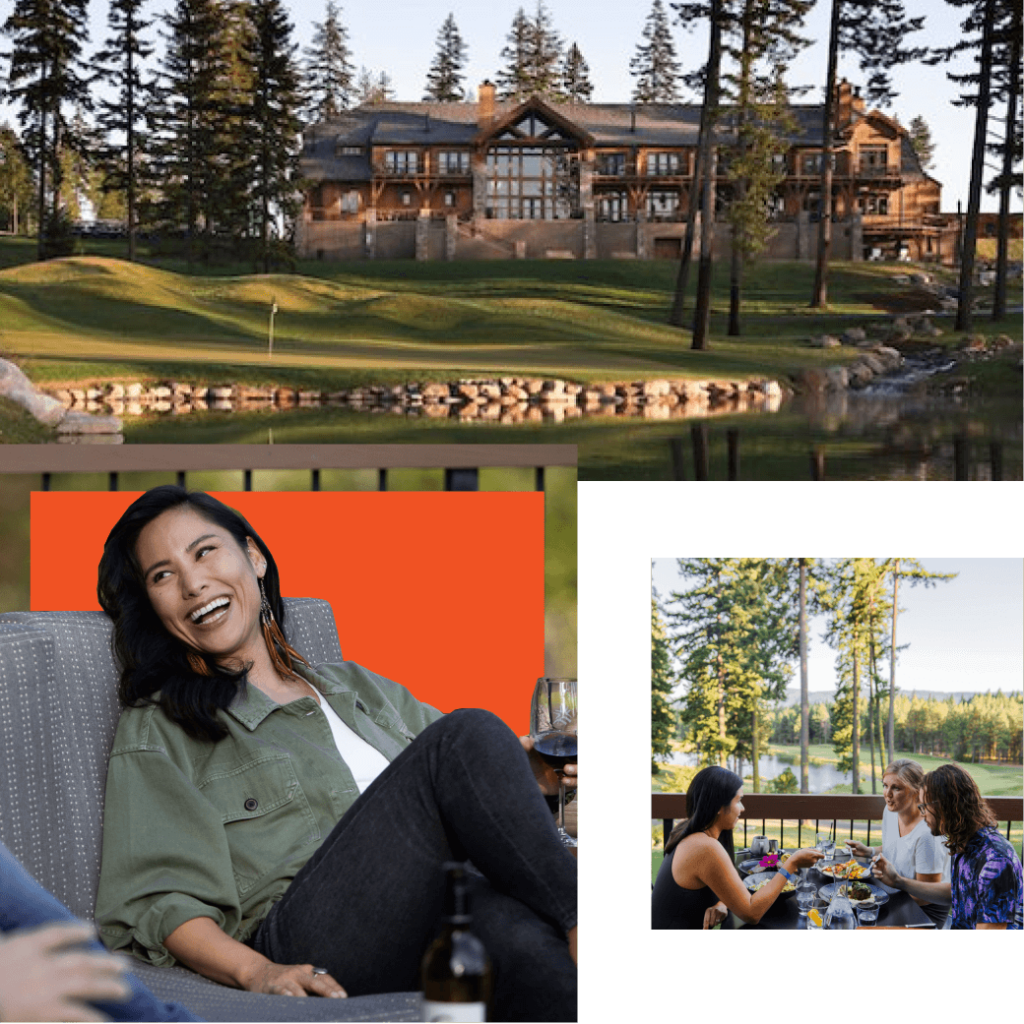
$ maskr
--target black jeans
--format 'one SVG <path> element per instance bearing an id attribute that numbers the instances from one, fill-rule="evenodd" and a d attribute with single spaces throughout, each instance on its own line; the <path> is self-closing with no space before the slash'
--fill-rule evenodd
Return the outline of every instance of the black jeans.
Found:
<path id="1" fill-rule="evenodd" d="M 430 725 L 362 794 L 299 873 L 262 924 L 252 943 L 255 949 L 277 963 L 309 963 L 327 968 L 350 995 L 418 990 L 420 959 L 438 929 L 444 886 L 442 861 L 469 859 L 480 873 L 472 878 L 473 927 L 491 955 L 495 974 L 494 1019 L 508 1021 L 576 1021 L 576 970 L 568 951 L 566 932 L 576 925 L 577 891 L 576 859 L 561 846 L 550 814 L 516 736 L 493 713 L 461 709 Z"/>

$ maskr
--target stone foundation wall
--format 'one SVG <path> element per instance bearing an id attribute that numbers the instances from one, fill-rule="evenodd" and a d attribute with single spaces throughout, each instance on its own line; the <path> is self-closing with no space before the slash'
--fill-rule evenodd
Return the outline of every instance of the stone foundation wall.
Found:
<path id="1" fill-rule="evenodd" d="M 417 246 L 417 221 L 373 222 L 357 221 L 312 221 L 303 223 L 297 245 L 299 258 L 350 260 L 367 258 L 388 259 L 510 259 L 518 256 L 530 259 L 585 257 L 585 226 L 582 220 L 539 222 L 477 219 L 472 226 L 463 220 L 454 227 L 454 246 L 447 240 L 445 222 L 436 218 L 419 225 L 421 240 Z M 685 236 L 684 222 L 599 222 L 591 225 L 597 258 L 672 256 L 668 251 Z M 818 225 L 803 217 L 796 221 L 777 223 L 764 253 L 765 260 L 815 259 Z M 832 257 L 838 260 L 859 260 L 863 258 L 863 235 L 860 220 L 833 224 Z M 730 245 L 730 228 L 721 221 L 715 225 L 715 259 L 726 259 Z M 699 231 L 695 239 L 694 255 L 699 254 Z M 373 235 L 373 245 L 367 246 L 366 233 Z"/>

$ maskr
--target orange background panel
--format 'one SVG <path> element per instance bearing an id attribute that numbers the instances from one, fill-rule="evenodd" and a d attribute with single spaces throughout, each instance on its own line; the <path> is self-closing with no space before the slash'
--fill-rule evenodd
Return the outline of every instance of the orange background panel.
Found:
<path id="1" fill-rule="evenodd" d="M 285 596 L 321 598 L 331 602 L 344 657 L 405 685 L 417 697 L 445 711 L 460 707 L 483 707 L 496 713 L 520 735 L 528 732 L 529 702 L 535 680 L 544 674 L 544 496 L 536 493 L 225 492 L 214 495 L 244 515 L 274 554 Z M 31 610 L 97 610 L 96 571 L 108 531 L 139 492 L 33 492 L 31 504 Z"/>

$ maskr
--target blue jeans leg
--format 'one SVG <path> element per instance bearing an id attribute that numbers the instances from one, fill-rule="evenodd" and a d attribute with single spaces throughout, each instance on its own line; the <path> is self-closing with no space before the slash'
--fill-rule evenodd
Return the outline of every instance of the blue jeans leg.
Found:
<path id="1" fill-rule="evenodd" d="M 577 922 L 576 860 L 559 843 L 552 818 L 516 736 L 496 716 L 481 710 L 459 710 L 431 725 L 386 769 L 349 810 L 297 876 L 258 931 L 253 946 L 276 963 L 310 963 L 327 968 L 351 995 L 419 989 L 419 963 L 438 926 L 444 887 L 442 861 L 469 859 L 480 873 L 473 881 L 474 927 L 484 941 L 495 965 L 495 1020 L 560 1021 L 576 1020 L 576 972 L 564 936 Z"/>
<path id="2" fill-rule="evenodd" d="M 20 930 L 53 923 L 71 922 L 77 919 L 57 899 L 34 880 L 4 845 L 0 842 L 0 932 L 12 934 Z M 156 998 L 139 980 L 129 973 L 128 977 L 132 990 L 131 998 L 123 1003 L 93 1003 L 95 1007 L 113 1021 L 147 1021 L 160 1022 L 201 1020 L 178 1003 L 166 1003 Z M 106 954 L 106 948 L 96 939 L 87 945 L 97 951 Z"/>

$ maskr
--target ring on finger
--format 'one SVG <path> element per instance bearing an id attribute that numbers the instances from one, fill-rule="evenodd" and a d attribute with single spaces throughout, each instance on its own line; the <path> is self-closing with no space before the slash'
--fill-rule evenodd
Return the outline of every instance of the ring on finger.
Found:
<path id="1" fill-rule="evenodd" d="M 312 970 L 313 975 L 325 975 L 329 973 L 327 968 L 320 967 L 313 967 Z"/>

